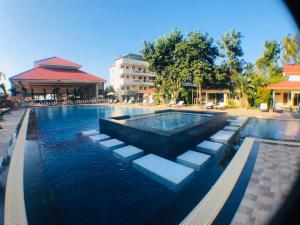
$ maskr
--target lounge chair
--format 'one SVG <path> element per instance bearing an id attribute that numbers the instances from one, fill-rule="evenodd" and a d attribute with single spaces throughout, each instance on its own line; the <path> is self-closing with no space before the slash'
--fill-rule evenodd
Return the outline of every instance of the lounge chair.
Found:
<path id="1" fill-rule="evenodd" d="M 176 106 L 177 107 L 182 107 L 184 105 L 184 101 L 179 101 Z"/>
<path id="2" fill-rule="evenodd" d="M 126 104 L 127 103 L 127 99 L 126 99 L 122 102 Z"/>
<path id="3" fill-rule="evenodd" d="M 147 99 L 144 99 L 142 103 L 142 104 L 146 104 L 147 103 Z"/>
<path id="4" fill-rule="evenodd" d="M 284 109 L 281 103 L 276 103 L 274 108 L 274 112 L 276 112 L 280 113 L 284 112 Z"/>
<path id="5" fill-rule="evenodd" d="M 264 112 L 268 112 L 269 111 L 268 106 L 266 103 L 261 103 L 259 107 L 260 111 Z"/>
<path id="6" fill-rule="evenodd" d="M 131 104 L 132 103 L 132 99 L 131 98 L 128 102 L 128 104 Z"/>
<path id="7" fill-rule="evenodd" d="M 117 103 L 117 102 L 116 98 L 113 102 L 113 103 Z"/>
<path id="8" fill-rule="evenodd" d="M 154 100 L 152 98 L 151 101 L 150 99 L 148 103 L 145 104 L 150 105 L 154 104 Z"/>
<path id="9" fill-rule="evenodd" d="M 207 104 L 205 105 L 207 109 L 213 109 L 215 105 L 213 102 L 207 102 Z"/>
<path id="10" fill-rule="evenodd" d="M 170 103 L 166 105 L 171 106 L 175 104 L 175 100 L 174 102 L 173 100 L 169 102 Z"/>
<path id="11" fill-rule="evenodd" d="M 184 103 L 184 101 L 180 101 L 176 104 L 171 105 L 171 106 L 182 107 Z"/>
<path id="12" fill-rule="evenodd" d="M 225 102 L 221 102 L 216 106 L 214 107 L 217 109 L 226 109 L 226 105 Z"/>

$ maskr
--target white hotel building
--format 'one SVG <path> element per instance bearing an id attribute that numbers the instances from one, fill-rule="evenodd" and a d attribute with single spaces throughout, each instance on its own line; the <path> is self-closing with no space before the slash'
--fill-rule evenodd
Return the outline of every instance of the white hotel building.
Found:
<path id="1" fill-rule="evenodd" d="M 131 99 L 135 101 L 141 102 L 144 100 L 150 101 L 154 95 L 154 82 L 156 75 L 149 70 L 149 66 L 148 62 L 142 60 L 142 56 L 134 54 L 130 54 L 123 56 L 116 59 L 114 64 L 110 67 L 110 83 L 113 87 L 117 94 L 118 101 L 122 101 Z"/>

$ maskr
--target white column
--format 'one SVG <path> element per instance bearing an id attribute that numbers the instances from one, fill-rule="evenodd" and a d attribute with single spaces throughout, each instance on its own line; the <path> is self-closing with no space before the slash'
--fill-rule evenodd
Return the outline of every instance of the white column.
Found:
<path id="1" fill-rule="evenodd" d="M 95 86 L 95 97 L 98 98 L 98 97 L 99 83 L 98 85 L 98 82 Z"/>
<path id="2" fill-rule="evenodd" d="M 227 94 L 226 93 L 222 94 L 224 95 L 224 103 L 227 104 Z"/>
<path id="3" fill-rule="evenodd" d="M 275 107 L 275 90 L 273 89 L 272 97 L 273 99 L 273 107 Z"/>

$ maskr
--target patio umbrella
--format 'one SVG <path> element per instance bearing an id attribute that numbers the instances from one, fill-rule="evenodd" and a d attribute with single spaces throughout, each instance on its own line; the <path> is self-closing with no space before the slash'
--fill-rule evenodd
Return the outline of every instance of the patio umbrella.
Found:
<path id="1" fill-rule="evenodd" d="M 114 92 L 110 92 L 106 95 L 109 96 L 114 96 L 116 94 Z"/>

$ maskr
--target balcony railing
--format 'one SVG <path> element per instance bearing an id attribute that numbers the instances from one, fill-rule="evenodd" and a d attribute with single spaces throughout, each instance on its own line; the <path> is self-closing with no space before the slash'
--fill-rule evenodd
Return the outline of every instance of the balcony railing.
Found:
<path id="1" fill-rule="evenodd" d="M 120 74 L 122 74 L 127 75 L 125 74 L 132 75 L 137 75 L 148 76 L 155 77 L 156 75 L 155 73 L 150 71 L 136 70 L 126 69 L 122 68 L 118 70 L 119 75 Z"/>

